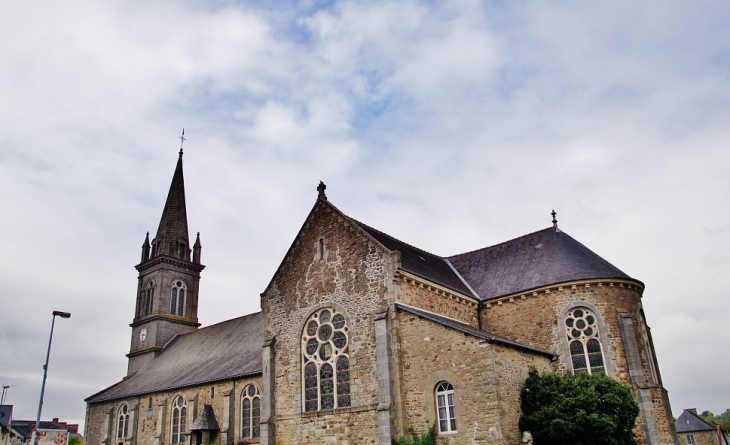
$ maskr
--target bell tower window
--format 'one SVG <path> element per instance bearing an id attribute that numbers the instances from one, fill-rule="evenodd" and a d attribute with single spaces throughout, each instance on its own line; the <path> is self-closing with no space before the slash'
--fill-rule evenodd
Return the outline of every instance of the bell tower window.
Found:
<path id="1" fill-rule="evenodd" d="M 154 281 L 149 281 L 146 286 L 142 293 L 143 295 L 142 302 L 141 315 L 144 316 L 150 315 L 152 312 L 155 290 Z"/>
<path id="2" fill-rule="evenodd" d="M 184 312 L 185 299 L 186 293 L 186 287 L 184 283 L 180 280 L 175 280 L 172 287 L 170 305 L 170 313 L 174 315 L 183 316 Z"/>

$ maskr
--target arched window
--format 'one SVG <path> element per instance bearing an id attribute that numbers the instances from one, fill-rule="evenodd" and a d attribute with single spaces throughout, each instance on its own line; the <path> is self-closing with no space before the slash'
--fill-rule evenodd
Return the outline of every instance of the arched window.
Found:
<path id="1" fill-rule="evenodd" d="M 248 385 L 242 392 L 242 438 L 246 439 L 251 438 L 260 438 L 260 411 L 261 401 L 258 388 L 253 385 Z"/>
<path id="2" fill-rule="evenodd" d="M 572 309 L 568 312 L 565 320 L 565 326 L 569 343 L 569 347 L 572 365 L 574 374 L 585 372 L 592 374 L 598 372 L 605 372 L 605 367 L 603 354 L 601 344 L 599 340 L 599 334 L 597 317 L 592 311 L 584 307 L 580 307 Z"/>
<path id="3" fill-rule="evenodd" d="M 143 295 L 141 311 L 143 316 L 151 315 L 153 306 L 154 296 L 155 291 L 154 282 L 150 280 L 147 284 L 145 288 L 142 293 Z"/>
<path id="4" fill-rule="evenodd" d="M 171 294 L 170 313 L 174 315 L 183 316 L 186 290 L 185 284 L 181 280 L 176 280 L 173 284 Z"/>
<path id="5" fill-rule="evenodd" d="M 171 444 L 183 443 L 185 439 L 187 412 L 187 406 L 185 398 L 181 395 L 173 399 L 171 422 Z"/>
<path id="6" fill-rule="evenodd" d="M 117 436 L 116 434 L 117 441 L 122 441 L 129 436 L 129 420 L 130 418 L 128 406 L 124 404 L 119 407 L 118 411 L 117 420 Z"/>
<path id="7" fill-rule="evenodd" d="M 442 433 L 457 432 L 454 397 L 454 390 L 452 385 L 447 382 L 440 382 L 437 386 L 435 392 L 436 407 L 438 420 L 439 430 Z"/>
<path id="8" fill-rule="evenodd" d="M 349 344 L 348 337 L 348 329 L 344 315 L 333 309 L 321 309 L 310 316 L 306 324 L 302 335 L 303 383 L 302 387 L 303 393 L 304 411 L 309 412 L 350 406 L 350 367 L 348 351 Z"/>

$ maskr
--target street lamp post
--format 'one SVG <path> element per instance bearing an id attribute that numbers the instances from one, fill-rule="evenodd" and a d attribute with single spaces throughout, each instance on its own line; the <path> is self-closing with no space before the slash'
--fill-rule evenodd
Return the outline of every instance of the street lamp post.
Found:
<path id="1" fill-rule="evenodd" d="M 71 314 L 67 312 L 53 311 L 52 325 L 51 328 L 48 346 L 46 360 L 44 366 L 43 365 L 44 372 L 40 397 L 35 427 L 32 434 L 30 445 L 35 445 L 36 435 L 38 427 L 39 429 L 45 388 L 49 360 L 54 326 L 56 316 L 67 319 L 71 317 Z"/>

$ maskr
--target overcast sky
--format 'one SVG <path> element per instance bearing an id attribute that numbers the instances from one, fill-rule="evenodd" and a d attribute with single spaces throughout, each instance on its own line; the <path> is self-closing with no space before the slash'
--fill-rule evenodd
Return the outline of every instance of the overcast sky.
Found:
<path id="1" fill-rule="evenodd" d="M 730 264 L 730 3 L 723 1 L 582 2 L 580 1 L 371 1 L 183 2 L 0 2 L 0 326 L 0 385 L 11 385 L 5 403 L 15 404 L 14 418 L 35 419 L 52 310 L 70 311 L 73 317 L 56 323 L 43 415 L 83 423 L 86 397 L 119 380 L 126 372 L 137 281 L 135 269 L 146 230 L 154 236 L 177 158 L 180 131 L 185 127 L 185 177 L 191 242 L 199 230 L 203 244 L 199 320 L 206 325 L 259 310 L 259 298 L 316 199 L 318 180 L 326 182 L 328 199 L 349 215 L 430 252 L 446 256 L 498 243 L 550 226 L 552 208 L 557 211 L 560 228 L 645 285 L 644 303 L 664 381 L 675 415 L 690 406 L 719 413 L 730 407 L 729 301 L 726 281 Z"/>

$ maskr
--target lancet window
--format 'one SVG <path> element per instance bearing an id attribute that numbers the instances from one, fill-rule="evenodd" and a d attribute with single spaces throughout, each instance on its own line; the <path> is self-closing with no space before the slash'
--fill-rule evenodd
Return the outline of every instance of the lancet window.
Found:
<path id="1" fill-rule="evenodd" d="M 171 444 L 185 443 L 186 422 L 187 418 L 187 404 L 185 398 L 181 395 L 173 399 L 171 422 Z"/>
<path id="2" fill-rule="evenodd" d="M 142 292 L 142 300 L 141 315 L 144 316 L 150 315 L 152 312 L 154 297 L 155 290 L 154 281 L 150 280 L 145 287 Z"/>
<path id="3" fill-rule="evenodd" d="M 184 310 L 186 287 L 184 283 L 180 280 L 176 280 L 173 284 L 171 293 L 170 308 L 170 313 L 174 315 L 183 316 Z"/>
<path id="4" fill-rule="evenodd" d="M 569 344 L 570 355 L 574 374 L 578 374 L 584 372 L 591 374 L 598 372 L 605 372 L 605 363 L 601 344 L 599 340 L 599 332 L 597 316 L 590 310 L 584 307 L 578 307 L 568 311 L 565 321 L 565 327 Z"/>
<path id="5" fill-rule="evenodd" d="M 303 383 L 302 387 L 305 412 L 311 412 L 351 406 L 350 382 L 349 339 L 345 316 L 336 310 L 330 308 L 319 310 L 310 316 L 306 323 L 302 336 Z"/>
<path id="6" fill-rule="evenodd" d="M 260 416 L 261 400 L 258 388 L 253 385 L 248 385 L 242 392 L 242 411 L 242 438 L 246 439 L 251 438 L 260 438 Z"/>
<path id="7" fill-rule="evenodd" d="M 117 420 L 117 436 L 116 434 L 117 441 L 122 441 L 129 436 L 129 424 L 130 416 L 128 407 L 125 403 L 119 407 L 118 411 Z"/>

